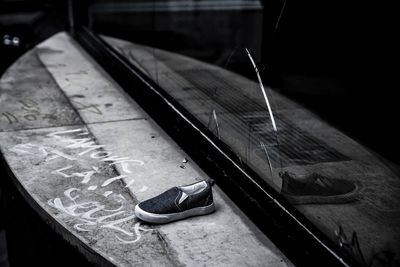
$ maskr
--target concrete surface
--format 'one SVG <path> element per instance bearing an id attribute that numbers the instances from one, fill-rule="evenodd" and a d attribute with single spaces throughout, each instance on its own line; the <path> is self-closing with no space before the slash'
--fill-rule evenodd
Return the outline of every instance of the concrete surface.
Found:
<path id="1" fill-rule="evenodd" d="M 45 212 L 51 222 L 62 225 L 61 234 L 78 248 L 85 244 L 108 261 L 118 266 L 291 266 L 290 262 L 246 217 L 215 185 L 214 189 L 217 211 L 213 214 L 166 225 L 152 226 L 141 223 L 133 214 L 134 204 L 164 191 L 175 185 L 188 184 L 207 177 L 188 156 L 106 75 L 66 33 L 59 33 L 26 54 L 7 71 L 0 82 L 0 137 L 1 151 L 16 177 L 28 194 L 32 201 L 36 201 Z M 186 164 L 181 163 L 185 158 L 189 160 Z"/>

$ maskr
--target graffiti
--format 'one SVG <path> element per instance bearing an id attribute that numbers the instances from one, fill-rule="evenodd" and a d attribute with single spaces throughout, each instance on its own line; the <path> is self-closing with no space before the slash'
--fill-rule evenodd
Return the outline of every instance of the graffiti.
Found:
<path id="1" fill-rule="evenodd" d="M 81 232 L 88 232 L 98 229 L 107 229 L 113 231 L 116 239 L 126 244 L 130 244 L 139 241 L 144 231 L 150 231 L 142 227 L 133 214 L 132 206 L 119 192 L 115 192 L 115 188 L 125 188 L 133 185 L 135 181 L 131 176 L 133 169 L 144 165 L 143 161 L 126 156 L 119 156 L 110 151 L 106 151 L 104 145 L 100 145 L 92 138 L 87 130 L 80 128 L 71 130 L 53 132 L 44 136 L 56 141 L 56 145 L 44 145 L 29 143 L 15 145 L 9 150 L 19 155 L 23 155 L 35 159 L 40 158 L 42 162 L 47 163 L 48 172 L 55 177 L 62 179 L 68 179 L 67 188 L 62 196 L 57 196 L 48 200 L 47 204 L 59 212 L 75 219 L 72 228 Z M 125 186 L 110 186 L 121 179 L 125 182 Z M 144 186 L 139 191 L 146 191 L 148 187 Z M 96 195 L 95 201 L 88 193 Z M 114 167 L 119 166 L 119 173 Z M 53 164 L 58 166 L 51 168 Z"/>
<path id="2" fill-rule="evenodd" d="M 36 121 L 39 119 L 51 118 L 52 116 L 53 115 L 43 113 L 41 109 L 39 104 L 35 101 L 31 99 L 28 99 L 24 100 L 17 101 L 18 105 L 19 103 L 19 110 L 14 112 L 7 111 L 1 113 L 2 117 L 10 124 L 19 123 L 25 121 L 31 122 Z"/>
<path id="3" fill-rule="evenodd" d="M 105 204 L 103 204 L 98 201 L 89 201 L 77 202 L 80 197 L 79 193 L 81 189 L 71 188 L 64 191 L 65 200 L 64 201 L 59 198 L 49 199 L 48 204 L 60 212 L 76 219 L 78 222 L 74 223 L 73 228 L 82 232 L 89 232 L 94 230 L 97 228 L 105 228 L 113 230 L 116 238 L 123 243 L 134 243 L 140 240 L 142 231 L 143 232 L 151 231 L 140 226 L 140 222 L 137 222 L 135 215 L 130 214 L 126 211 L 124 209 L 125 198 L 119 194 L 115 196 L 113 201 L 117 203 L 117 207 L 108 209 Z M 134 224 L 134 232 L 125 229 L 120 225 L 132 221 Z M 108 200 L 107 205 L 113 205 L 112 200 Z"/>
<path id="4" fill-rule="evenodd" d="M 19 121 L 17 117 L 13 114 L 9 112 L 3 112 L 2 115 L 5 119 L 6 118 L 9 124 L 18 123 Z"/>
<path id="5" fill-rule="evenodd" d="M 71 101 L 77 109 L 78 110 L 85 110 L 92 113 L 96 114 L 101 115 L 103 114 L 99 107 L 99 105 L 95 104 L 84 104 L 75 100 L 71 100 Z"/>

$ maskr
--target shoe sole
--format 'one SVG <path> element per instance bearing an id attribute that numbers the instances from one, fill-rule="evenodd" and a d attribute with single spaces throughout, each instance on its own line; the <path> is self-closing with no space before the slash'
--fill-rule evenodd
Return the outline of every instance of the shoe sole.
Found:
<path id="1" fill-rule="evenodd" d="M 199 207 L 184 211 L 183 212 L 166 214 L 158 214 L 152 213 L 145 211 L 138 206 L 140 205 L 136 205 L 135 210 L 135 215 L 140 219 L 146 222 L 158 224 L 161 224 L 179 220 L 190 217 L 209 214 L 215 211 L 215 207 L 214 203 L 210 205 L 203 207 Z"/>

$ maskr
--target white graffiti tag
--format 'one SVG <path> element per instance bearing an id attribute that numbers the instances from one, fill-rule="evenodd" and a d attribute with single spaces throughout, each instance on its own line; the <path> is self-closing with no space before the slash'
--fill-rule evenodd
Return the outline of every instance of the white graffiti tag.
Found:
<path id="1" fill-rule="evenodd" d="M 127 215 L 128 212 L 124 209 L 125 198 L 121 195 L 116 195 L 116 199 L 113 201 L 117 202 L 117 206 L 111 209 L 107 209 L 106 206 L 97 201 L 91 201 L 77 202 L 80 190 L 76 188 L 71 188 L 63 192 L 66 200 L 62 201 L 61 198 L 49 199 L 48 204 L 62 213 L 73 217 L 79 221 L 73 225 L 73 228 L 79 231 L 88 232 L 95 230 L 97 227 L 110 229 L 115 231 L 114 236 L 120 241 L 127 244 L 134 243 L 140 240 L 143 232 L 151 231 L 152 230 L 143 228 L 138 221 L 135 222 L 136 218 L 134 214 Z M 131 221 L 134 222 L 134 227 L 133 232 L 123 228 L 124 223 Z"/>

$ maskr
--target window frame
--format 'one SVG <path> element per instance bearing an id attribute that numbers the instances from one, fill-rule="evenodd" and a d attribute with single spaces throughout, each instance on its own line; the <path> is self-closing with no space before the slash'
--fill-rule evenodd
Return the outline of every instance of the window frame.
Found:
<path id="1" fill-rule="evenodd" d="M 173 139 L 218 185 L 230 198 L 277 246 L 296 266 L 360 266 L 356 261 L 323 233 L 254 171 L 240 160 L 236 153 L 220 140 L 205 126 L 155 82 L 143 73 L 96 34 L 89 29 L 89 20 L 88 13 L 89 1 L 69 0 L 69 25 L 71 35 L 150 116 L 157 123 L 170 135 Z"/>

